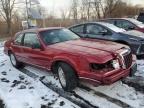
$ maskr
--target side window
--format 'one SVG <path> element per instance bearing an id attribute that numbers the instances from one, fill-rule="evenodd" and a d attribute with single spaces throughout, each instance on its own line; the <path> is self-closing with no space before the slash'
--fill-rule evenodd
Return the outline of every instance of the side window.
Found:
<path id="1" fill-rule="evenodd" d="M 14 44 L 19 45 L 23 44 L 22 43 L 23 34 L 19 34 L 18 37 L 17 35 L 14 41 Z"/>
<path id="2" fill-rule="evenodd" d="M 33 33 L 26 33 L 24 37 L 24 46 L 32 48 L 40 48 L 40 44 L 38 38 L 37 39 L 37 34 Z"/>
<path id="3" fill-rule="evenodd" d="M 73 27 L 69 30 L 71 30 L 76 33 L 83 33 L 84 31 L 84 25 L 78 25 L 80 26 Z"/>
<path id="4" fill-rule="evenodd" d="M 136 26 L 128 21 L 121 20 L 117 20 L 116 22 L 116 26 L 122 28 L 126 30 L 132 29 L 136 28 L 134 27 Z"/>
<path id="5" fill-rule="evenodd" d="M 109 31 L 103 27 L 98 25 L 92 24 L 91 25 L 87 25 L 87 26 L 86 30 L 87 34 L 96 35 L 110 35 L 110 31 Z"/>

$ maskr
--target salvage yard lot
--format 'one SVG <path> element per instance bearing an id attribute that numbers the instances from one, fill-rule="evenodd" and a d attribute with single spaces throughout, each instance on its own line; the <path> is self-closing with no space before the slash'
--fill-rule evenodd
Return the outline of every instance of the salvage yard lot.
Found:
<path id="1" fill-rule="evenodd" d="M 25 68 L 23 69 L 18 70 L 14 68 L 11 64 L 9 60 L 9 57 L 4 54 L 3 51 L 3 44 L 0 44 L 0 98 L 3 102 L 5 104 L 6 108 L 52 108 L 80 108 L 78 107 L 86 108 L 90 107 L 91 108 L 144 108 L 144 94 L 137 91 L 134 88 L 122 83 L 123 82 L 119 81 L 109 86 L 105 86 L 95 87 L 91 85 L 87 84 L 84 84 L 79 87 L 75 89 L 73 93 L 69 93 L 62 91 L 61 87 L 57 78 L 52 75 L 52 74 L 40 69 L 33 67 L 29 66 L 25 66 Z M 140 76 L 144 78 L 144 62 L 143 60 L 139 60 L 138 62 L 137 60 L 138 66 L 138 70 L 136 74 L 136 76 Z"/>

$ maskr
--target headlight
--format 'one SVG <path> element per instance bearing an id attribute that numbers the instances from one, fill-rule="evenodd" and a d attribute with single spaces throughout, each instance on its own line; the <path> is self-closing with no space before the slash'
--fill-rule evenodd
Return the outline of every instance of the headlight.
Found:
<path id="1" fill-rule="evenodd" d="M 105 68 L 106 67 L 105 64 L 99 64 L 93 63 L 90 65 L 93 70 L 101 70 Z"/>
<path id="2" fill-rule="evenodd" d="M 117 60 L 113 60 L 112 63 L 113 68 L 115 69 L 119 69 L 120 67 L 119 61 Z"/>
<path id="3" fill-rule="evenodd" d="M 102 64 L 91 63 L 90 66 L 92 70 L 92 71 L 99 72 L 107 72 L 117 69 L 121 68 L 120 67 L 120 65 L 118 60 L 112 60 L 106 63 Z"/>

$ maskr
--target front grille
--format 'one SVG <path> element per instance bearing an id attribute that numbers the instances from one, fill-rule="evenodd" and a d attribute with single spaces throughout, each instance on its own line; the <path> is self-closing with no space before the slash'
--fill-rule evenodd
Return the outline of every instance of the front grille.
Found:
<path id="1" fill-rule="evenodd" d="M 131 66 L 132 62 L 132 53 L 130 52 L 125 53 L 123 55 L 123 59 L 126 70 L 127 69 Z"/>
<path id="2" fill-rule="evenodd" d="M 125 48 L 121 49 L 118 53 L 119 53 L 119 58 L 120 64 L 123 69 L 128 69 L 132 64 L 133 59 L 132 55 L 132 51 L 131 50 L 127 48 Z"/>

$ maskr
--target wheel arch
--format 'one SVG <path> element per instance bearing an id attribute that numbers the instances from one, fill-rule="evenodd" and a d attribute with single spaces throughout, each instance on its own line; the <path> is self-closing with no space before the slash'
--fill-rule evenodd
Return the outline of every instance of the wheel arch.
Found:
<path id="1" fill-rule="evenodd" d="M 10 53 L 13 53 L 13 48 L 12 47 L 8 47 L 7 52 L 8 56 Z"/>
<path id="2" fill-rule="evenodd" d="M 51 68 L 52 72 L 55 74 L 57 74 L 56 69 L 56 68 L 58 65 L 58 64 L 62 62 L 62 63 L 66 63 L 67 64 L 73 68 L 78 79 L 78 70 L 77 72 L 76 67 L 70 60 L 58 59 L 57 59 L 53 61 L 50 68 Z"/>

